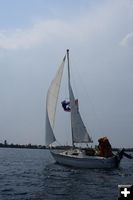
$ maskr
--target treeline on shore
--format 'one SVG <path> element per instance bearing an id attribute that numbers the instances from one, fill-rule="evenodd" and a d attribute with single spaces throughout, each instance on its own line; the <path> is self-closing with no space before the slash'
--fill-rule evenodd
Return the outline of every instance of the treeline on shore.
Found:
<path id="1" fill-rule="evenodd" d="M 0 143 L 0 148 L 19 148 L 34 149 L 50 149 L 48 148 L 50 147 L 47 147 L 44 145 L 39 145 L 25 144 L 23 145 L 19 144 L 15 144 L 11 143 L 13 144 L 7 144 L 5 141 L 4 143 Z M 53 146 L 51 147 L 50 148 L 55 149 L 68 149 L 72 147 L 70 146 Z M 129 152 L 133 152 L 133 148 L 125 148 L 125 150 Z M 121 148 L 112 148 L 113 151 L 117 151 Z"/>
<path id="2" fill-rule="evenodd" d="M 26 145 L 16 144 L 11 143 L 13 144 L 6 144 L 0 143 L 0 147 L 3 148 L 22 148 L 35 149 L 45 149 L 46 147 L 47 146 L 39 145 L 25 144 Z"/>

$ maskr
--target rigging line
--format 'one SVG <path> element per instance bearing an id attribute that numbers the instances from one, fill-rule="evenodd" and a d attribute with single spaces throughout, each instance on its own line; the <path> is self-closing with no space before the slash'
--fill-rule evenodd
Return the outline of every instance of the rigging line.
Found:
<path id="1" fill-rule="evenodd" d="M 86 93 L 88 98 L 89 98 L 88 91 L 87 93 L 86 87 L 84 83 L 83 82 L 83 78 L 81 76 L 81 72 L 80 74 L 79 69 L 77 66 L 76 71 L 76 73 L 74 73 L 73 72 L 73 68 L 71 68 L 72 70 L 71 69 L 72 72 L 71 72 L 73 76 L 71 77 L 73 77 L 72 81 L 74 86 L 75 92 L 77 93 L 77 97 L 79 97 L 79 96 L 76 85 L 77 85 L 75 80 L 78 79 L 79 81 L 78 86 L 79 84 L 78 89 L 80 85 L 81 87 L 79 88 L 84 88 L 80 91 L 82 91 L 82 95 L 86 95 L 84 94 Z M 77 78 L 74 77 L 75 74 L 77 75 Z M 74 64 L 75 66 L 78 64 Z M 85 90 L 86 92 L 84 92 Z"/>
<path id="2" fill-rule="evenodd" d="M 79 78 L 77 79 L 81 81 L 79 83 L 81 84 L 79 85 L 83 87 L 80 87 L 84 89 L 84 91 L 87 91 L 85 92 L 84 93 L 82 89 L 81 92 L 82 90 L 82 95 L 85 95 L 85 93 L 88 95 L 86 96 L 89 100 L 90 98 L 88 94 L 88 90 L 86 89 L 86 85 L 84 84 L 83 79 L 81 76 L 81 73 L 79 73 L 79 69 L 77 66 L 76 71 L 78 73 L 73 73 L 73 68 L 71 68 L 72 70 L 71 69 L 72 74 L 76 75 L 74 74 L 79 75 L 77 77 Z M 89 133 L 90 136 L 92 136 L 92 132 L 91 131 L 88 127 L 88 123 L 87 123 L 88 121 L 85 116 L 86 121 L 85 119 L 87 127 L 87 129 Z M 72 80 L 74 84 L 75 87 L 75 84 L 76 86 L 75 81 L 73 78 Z M 77 94 L 78 94 L 77 89 L 75 90 Z M 74 64 L 75 66 L 78 64 Z M 73 76 L 72 76 L 72 77 L 76 78 Z M 77 95 L 78 96 L 79 98 L 79 95 Z"/>
<path id="3" fill-rule="evenodd" d="M 99 125 L 100 123 L 100 129 L 101 127 L 102 131 L 104 130 L 102 125 L 101 124 L 100 120 L 95 109 L 95 107 L 92 100 L 91 100 L 90 96 L 88 92 L 87 86 L 84 81 L 84 80 L 81 76 L 81 72 L 80 74 L 78 67 L 77 70 L 77 75 L 78 75 L 80 79 L 79 78 L 80 82 L 80 86 L 81 84 L 83 89 L 84 87 L 84 91 L 85 91 L 87 92 L 83 92 L 83 90 L 81 90 L 83 95 L 85 95 L 85 93 L 88 100 L 91 105 L 91 107 L 92 111 L 95 116 L 95 117 L 98 122 Z M 87 129 L 90 131 L 88 127 L 88 126 L 87 124 Z"/>
<path id="4" fill-rule="evenodd" d="M 71 80 L 74 86 L 75 91 L 76 95 L 75 95 L 77 99 L 79 97 L 76 85 L 75 83 L 76 83 L 74 74 L 75 76 L 76 73 L 73 73 L 73 69 L 71 66 Z M 87 125 L 87 126 L 86 126 L 89 134 L 92 139 L 92 133 L 90 129 L 88 128 L 88 123 L 87 122 L 89 120 L 85 120 L 86 122 L 85 124 Z M 79 78 L 80 82 L 82 82 L 82 79 L 80 75 L 80 80 Z M 79 72 L 78 70 L 78 66 L 76 69 L 76 72 Z M 73 65 L 75 66 L 78 64 L 74 65 L 76 64 Z M 81 85 L 83 85 L 82 83 Z M 84 86 L 83 88 L 85 88 Z M 78 73 L 79 74 L 81 73 Z M 72 80 L 72 78 L 73 78 L 73 79 Z"/>
<path id="5" fill-rule="evenodd" d="M 77 85 L 75 79 L 76 81 L 75 74 L 77 73 L 74 73 L 73 68 L 72 66 L 71 69 L 71 81 L 73 86 L 74 92 L 74 93 L 77 99 L 79 97 L 78 92 L 76 85 Z M 74 63 L 73 66 L 76 66 Z M 77 68 L 76 69 L 77 71 Z"/>
<path id="6" fill-rule="evenodd" d="M 70 79 L 72 87 L 74 91 L 74 94 L 76 95 L 73 95 L 78 97 L 77 93 L 78 95 L 78 93 L 76 85 L 75 77 L 75 73 L 73 71 L 73 66 L 76 66 L 73 64 L 73 60 L 71 57 L 69 60 L 69 66 L 72 66 L 70 67 L 69 67 L 68 71 L 69 70 L 68 72 L 69 76 L 71 75 Z M 72 65 L 70 64 L 72 63 Z M 72 62 L 71 61 L 72 59 Z"/>

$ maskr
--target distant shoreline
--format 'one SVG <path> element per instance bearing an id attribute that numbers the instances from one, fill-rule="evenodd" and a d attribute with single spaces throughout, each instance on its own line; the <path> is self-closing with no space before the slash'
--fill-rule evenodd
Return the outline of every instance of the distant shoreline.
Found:
<path id="1" fill-rule="evenodd" d="M 0 148 L 14 148 L 25 149 L 23 148 L 30 149 L 46 149 L 46 146 L 40 145 L 35 145 L 29 144 L 25 145 L 17 144 L 4 144 L 0 143 Z"/>
<path id="2" fill-rule="evenodd" d="M 35 145 L 29 144 L 25 145 L 15 144 L 6 144 L 0 143 L 0 148 L 10 148 L 25 149 L 69 149 L 72 147 L 70 146 L 58 146 L 52 147 L 50 148 L 43 145 Z M 133 148 L 125 148 L 125 151 L 129 152 L 133 152 Z M 117 151 L 122 148 L 112 148 L 112 151 Z"/>

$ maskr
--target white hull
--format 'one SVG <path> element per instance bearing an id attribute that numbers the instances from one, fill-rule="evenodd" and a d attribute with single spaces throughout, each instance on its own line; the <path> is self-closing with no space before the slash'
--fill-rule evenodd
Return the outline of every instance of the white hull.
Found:
<path id="1" fill-rule="evenodd" d="M 60 164 L 69 166 L 79 168 L 98 169 L 109 169 L 118 167 L 120 161 L 118 157 L 114 156 L 109 158 L 106 158 L 98 156 L 86 156 L 82 154 L 82 153 L 78 155 L 73 155 L 69 154 L 65 155 L 67 154 L 63 153 L 67 151 L 62 152 L 58 151 L 51 151 L 51 153 L 53 156 L 56 162 Z"/>

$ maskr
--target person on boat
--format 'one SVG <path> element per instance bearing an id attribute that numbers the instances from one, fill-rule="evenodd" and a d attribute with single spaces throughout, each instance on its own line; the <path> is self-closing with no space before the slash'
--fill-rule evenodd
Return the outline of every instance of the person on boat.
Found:
<path id="1" fill-rule="evenodd" d="M 65 100 L 61 102 L 62 106 L 64 110 L 65 111 L 70 112 L 71 111 L 70 106 L 70 101 L 66 102 L 68 101 Z"/>
<path id="2" fill-rule="evenodd" d="M 67 101 L 65 100 L 61 102 L 62 106 L 64 110 L 65 111 L 70 112 L 71 110 L 70 105 L 70 101 Z M 79 110 L 78 103 L 78 99 L 75 99 L 75 104 L 77 107 L 77 113 Z"/>
<path id="3" fill-rule="evenodd" d="M 104 138 L 101 138 L 98 140 L 99 144 L 98 146 L 99 150 L 99 155 L 103 157 L 111 157 L 113 155 L 112 150 L 111 144 L 110 143 L 107 137 L 102 137 Z"/>

